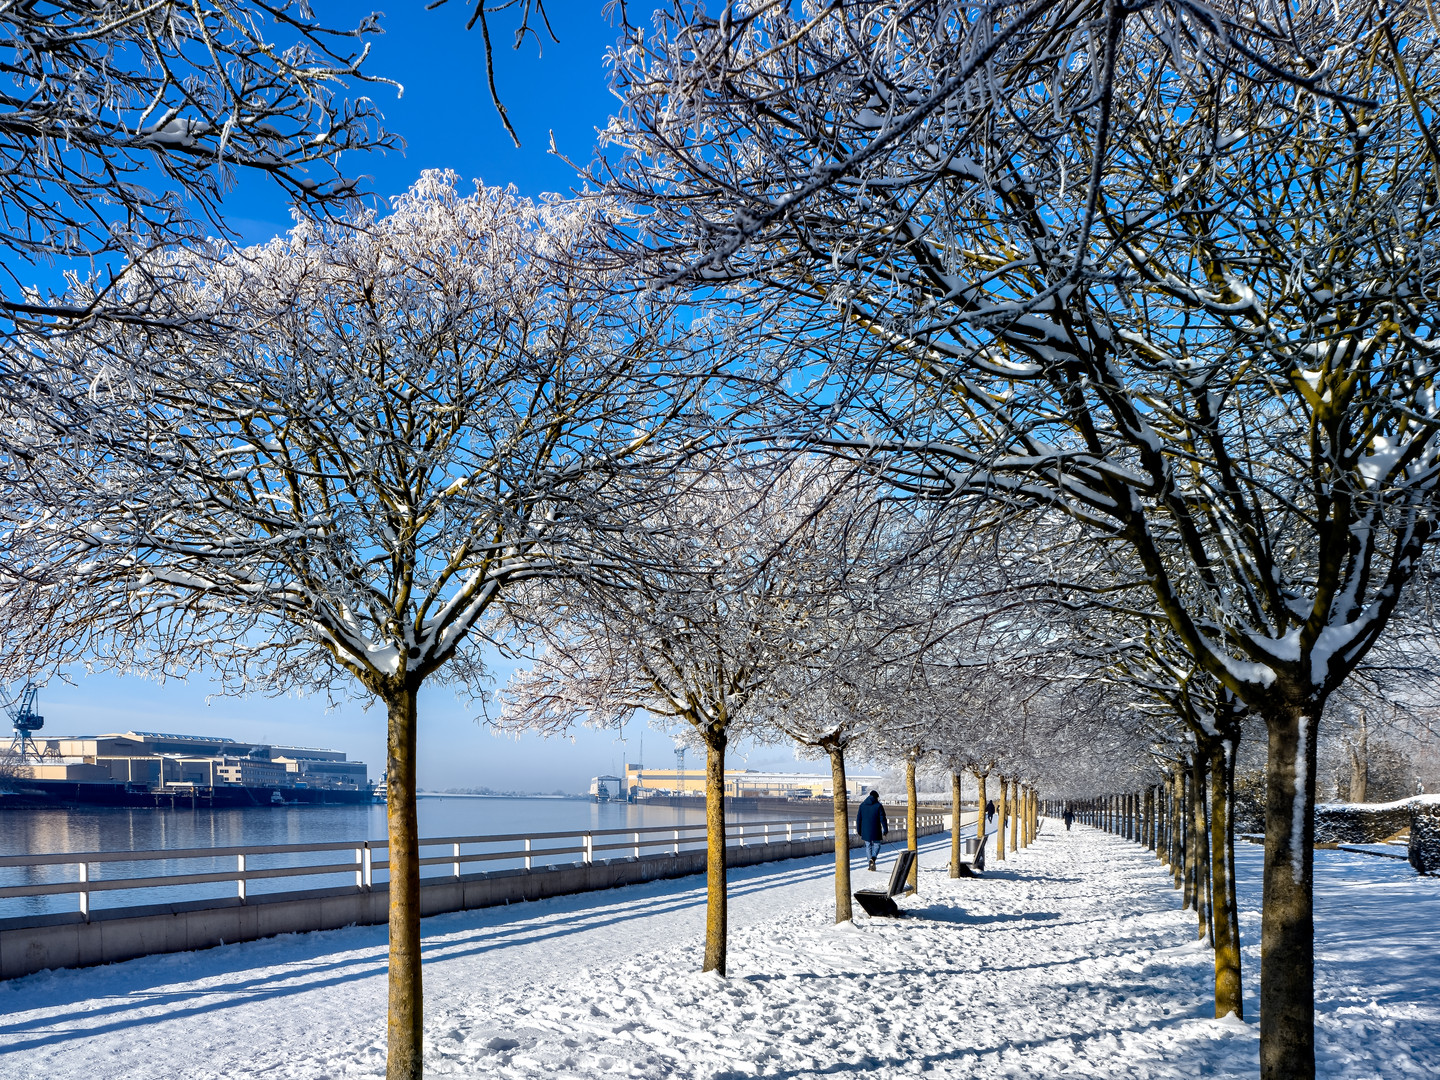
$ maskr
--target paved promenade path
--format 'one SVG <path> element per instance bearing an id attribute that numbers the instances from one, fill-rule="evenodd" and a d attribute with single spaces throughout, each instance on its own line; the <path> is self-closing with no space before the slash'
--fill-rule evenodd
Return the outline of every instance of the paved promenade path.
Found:
<path id="1" fill-rule="evenodd" d="M 1049 823 L 1036 842 L 977 881 L 948 879 L 946 838 L 923 840 L 920 896 L 904 901 L 910 917 L 832 925 L 830 860 L 822 858 L 747 868 L 732 874 L 730 978 L 698 975 L 704 881 L 693 878 L 425 920 L 428 1075 L 440 1077 L 885 1077 L 924 1073 L 960 1077 L 1252 1077 L 1256 1074 L 1259 848 L 1240 845 L 1248 1023 L 1211 1020 L 1209 958 L 1162 867 L 1136 846 L 1090 829 Z M 209 1080 L 222 1077 L 377 1078 L 384 1073 L 384 928 L 353 928 L 144 959 L 97 969 L 50 972 L 0 984 L 0 1075 L 9 1080 Z M 1317 880 L 1321 1075 L 1352 1080 L 1440 1075 L 1440 879 L 1418 879 L 1403 862 L 1323 851 Z M 857 885 L 881 878 L 858 870 Z"/>

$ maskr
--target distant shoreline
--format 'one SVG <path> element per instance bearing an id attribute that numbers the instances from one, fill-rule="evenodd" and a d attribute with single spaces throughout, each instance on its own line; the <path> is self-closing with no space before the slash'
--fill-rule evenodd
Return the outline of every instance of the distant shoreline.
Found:
<path id="1" fill-rule="evenodd" d="M 471 793 L 421 791 L 416 794 L 416 798 L 449 798 L 472 799 L 527 799 L 564 800 L 586 800 L 589 796 L 574 794 L 567 794 L 559 795 L 555 794 L 497 793 Z"/>

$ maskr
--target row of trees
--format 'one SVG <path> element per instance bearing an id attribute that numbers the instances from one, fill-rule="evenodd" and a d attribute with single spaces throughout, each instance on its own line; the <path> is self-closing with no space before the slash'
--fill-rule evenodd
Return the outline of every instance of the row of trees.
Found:
<path id="1" fill-rule="evenodd" d="M 616 57 L 627 108 L 607 134 L 620 153 L 610 185 L 650 210 L 646 246 L 664 280 L 722 279 L 786 312 L 776 336 L 812 344 L 824 373 L 800 395 L 809 440 L 847 452 L 893 451 L 896 484 L 957 505 L 978 500 L 1064 513 L 1112 552 L 1120 590 L 1101 596 L 1074 578 L 1065 587 L 1122 617 L 1137 609 L 1171 658 L 1162 681 L 1186 687 L 1196 676 L 1264 727 L 1268 746 L 1261 1036 L 1262 1077 L 1314 1075 L 1312 853 L 1318 721 L 1328 701 L 1376 646 L 1422 564 L 1434 521 L 1440 429 L 1433 393 L 1437 291 L 1432 251 L 1435 145 L 1427 114 L 1440 33 L 1422 4 L 1039 4 L 1029 8 L 861 3 L 674 13 Z M 1225 746 L 1234 736 L 1218 725 L 1204 732 Z M 1203 730 L 1219 713 L 1194 713 Z"/>
<path id="2" fill-rule="evenodd" d="M 1247 729 L 1267 741 L 1261 1057 L 1266 1078 L 1313 1076 L 1312 844 L 1319 722 L 1330 699 L 1361 686 L 1393 703 L 1395 680 L 1424 665 L 1426 577 L 1440 468 L 1440 415 L 1434 401 L 1434 140 L 1427 120 L 1440 34 L 1418 4 L 1096 2 L 968 5 L 945 1 L 674 9 L 614 54 L 621 106 L 592 177 L 603 194 L 538 204 L 429 173 L 384 216 L 353 207 L 253 250 L 204 244 L 121 181 L 142 154 L 155 154 L 180 190 L 204 194 L 226 167 L 256 167 L 322 203 L 349 190 L 307 176 L 339 147 L 384 144 L 366 108 L 330 102 L 329 81 L 359 75 L 362 56 L 287 6 L 228 3 L 107 5 L 113 37 L 59 36 L 71 51 L 32 49 L 28 20 L 63 30 L 52 13 L 7 15 L 41 101 L 57 56 L 77 70 L 133 73 L 95 84 L 97 106 L 43 128 L 16 123 L 16 184 L 0 200 L 37 229 L 26 258 L 74 249 L 129 257 L 123 273 L 14 303 L 4 349 L 3 674 L 29 675 L 78 661 L 162 676 L 212 669 L 237 692 L 354 689 L 387 709 L 392 884 L 390 1076 L 420 1076 L 421 1010 L 414 763 L 419 686 L 440 679 L 480 693 L 487 641 L 531 651 L 536 663 L 505 695 L 504 721 L 551 730 L 647 712 L 691 731 L 716 789 L 734 737 L 783 737 L 828 760 L 838 779 L 856 754 L 964 773 L 1013 785 L 1124 790 L 1113 770 L 1179 760 L 1228 837 L 1235 756 Z M 708 967 L 724 971 L 723 803 L 713 797 Z M 1239 999 L 1218 958 L 1234 944 L 1234 920 L 1214 904 L 1218 1009 Z M 88 232 L 45 215 L 37 197 L 53 188 L 101 222 Z M 57 140 L 110 108 L 128 110 L 105 138 Z M 74 152 L 110 167 L 107 182 L 75 185 Z M 221 58 L 176 76 L 176 56 Z M 291 53 L 269 47 L 270 32 L 297 36 Z M 837 918 L 850 891 L 837 858 Z"/>

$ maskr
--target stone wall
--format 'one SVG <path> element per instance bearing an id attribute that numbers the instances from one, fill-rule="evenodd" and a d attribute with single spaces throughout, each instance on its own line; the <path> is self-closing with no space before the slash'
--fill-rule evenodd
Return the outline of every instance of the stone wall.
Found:
<path id="1" fill-rule="evenodd" d="M 1315 840 L 1316 844 L 1331 843 L 1375 843 L 1404 830 L 1410 823 L 1412 799 L 1384 804 L 1317 804 L 1316 810 Z"/>
<path id="2" fill-rule="evenodd" d="M 1410 828 L 1409 861 L 1417 872 L 1423 874 L 1440 874 L 1440 799 L 1432 796 L 1413 800 Z"/>

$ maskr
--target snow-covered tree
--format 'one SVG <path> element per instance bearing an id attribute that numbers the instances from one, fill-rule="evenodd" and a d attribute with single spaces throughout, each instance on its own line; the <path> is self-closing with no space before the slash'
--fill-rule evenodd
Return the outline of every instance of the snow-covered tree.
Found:
<path id="1" fill-rule="evenodd" d="M 397 146 L 400 141 L 384 132 L 370 100 L 350 93 L 354 86 L 384 81 L 368 73 L 369 40 L 380 31 L 374 15 L 338 28 L 296 0 L 68 0 L 40 3 L 0 2 L 0 49 L 8 88 L 0 97 L 0 249 L 6 253 L 0 279 L 0 502 L 58 503 L 69 497 L 33 470 L 33 441 L 82 435 L 104 407 L 84 385 L 34 377 L 36 334 L 100 320 L 152 324 L 209 335 L 218 329 L 176 302 L 186 290 L 170 288 L 175 267 L 156 256 L 172 245 L 200 241 L 207 232 L 226 232 L 221 207 L 226 190 L 243 175 L 268 177 L 286 194 L 311 210 L 322 211 L 354 196 L 357 185 L 341 171 L 341 155 Z M 16 607 L 6 613 L 14 628 L 45 626 L 47 610 Z M 25 572 L 33 578 L 44 573 L 44 562 L 30 561 Z M 67 293 L 58 276 L 90 285 Z"/>
<path id="2" fill-rule="evenodd" d="M 849 849 L 850 817 L 846 780 L 847 759 L 854 749 L 870 750 L 884 743 L 883 727 L 894 703 L 889 671 L 912 663 L 945 639 L 947 603 L 939 584 L 946 578 L 947 562 L 933 557 L 934 535 L 927 522 L 913 517 L 902 505 L 885 499 L 872 476 L 837 487 L 816 512 L 817 541 L 798 570 L 807 574 L 807 586 L 815 598 L 825 589 L 834 596 L 823 623 L 816 619 L 816 646 L 770 681 L 757 704 L 774 733 L 795 743 L 806 753 L 826 756 L 831 766 L 835 830 L 836 922 L 848 921 L 852 916 Z"/>
<path id="3" fill-rule="evenodd" d="M 638 711 L 663 722 L 684 724 L 702 740 L 706 752 L 707 924 L 703 970 L 725 973 L 727 932 L 724 772 L 727 747 L 735 737 L 767 735 L 768 710 L 762 700 L 768 688 L 834 648 L 836 624 L 853 608 L 843 589 L 844 568 L 832 544 L 843 553 L 850 539 L 833 534 L 825 511 L 832 499 L 845 500 L 848 470 L 837 471 L 802 460 L 777 468 L 770 459 L 726 451 L 675 474 L 669 498 L 627 513 L 629 546 L 578 590 L 558 596 L 541 589 L 514 613 L 540 648 L 534 666 L 516 674 L 506 694 L 504 722 L 519 727 L 559 732 L 579 723 L 614 727 Z M 872 528 L 855 520 L 858 534 Z"/>
<path id="4" fill-rule="evenodd" d="M 176 256 L 177 301 L 232 328 L 214 340 L 109 322 L 37 346 L 28 378 L 85 387 L 99 404 L 85 437 L 34 446 L 35 465 L 57 495 L 55 503 L 23 506 L 3 522 L 5 546 L 46 570 L 31 576 L 21 564 L 0 575 L 0 608 L 26 603 L 49 614 L 44 635 L 6 628 L 6 663 L 55 666 L 74 661 L 160 677 L 212 671 L 233 691 L 271 693 L 353 687 L 386 710 L 390 896 L 390 1077 L 420 1077 L 422 1016 L 416 794 L 417 695 L 423 684 L 449 680 L 473 687 L 484 675 L 480 622 L 509 589 L 600 560 L 606 536 L 591 523 L 618 504 L 642 501 L 651 466 L 696 390 L 690 358 L 713 365 L 723 353 L 700 326 L 673 335 L 672 311 L 585 269 L 603 242 L 609 210 L 597 204 L 533 203 L 496 188 L 460 196 L 451 174 L 429 173 L 384 216 L 296 226 L 287 237 L 220 257 Z"/>
<path id="5" fill-rule="evenodd" d="M 853 918 L 850 870 L 850 835 L 852 830 L 847 782 L 847 765 L 852 747 L 863 744 L 877 721 L 871 686 L 875 673 L 873 658 L 860 648 L 833 652 L 823 673 L 804 670 L 783 673 L 771 683 L 762 706 L 774 731 L 794 742 L 806 756 L 824 756 L 830 764 L 832 780 L 832 807 L 835 835 L 835 922 L 847 922 Z"/>
<path id="6" fill-rule="evenodd" d="M 1020 88 L 1040 97 L 1039 108 L 1025 101 L 1022 122 L 1037 146 L 1063 141 L 1080 162 L 1066 177 L 1083 194 L 1103 185 L 1106 150 L 1125 139 L 1125 108 L 1137 105 L 1114 43 L 1146 35 L 1173 47 L 1175 67 L 1213 72 L 1239 84 L 1282 84 L 1330 98 L 1336 93 L 1318 72 L 1315 57 L 1335 47 L 1352 56 L 1368 51 L 1370 26 L 1334 26 L 1327 0 L 1255 6 L 1243 1 L 1145 0 L 1124 4 L 1108 0 L 995 0 L 978 6 L 959 0 L 808 2 L 792 5 L 724 4 L 717 10 L 678 0 L 655 10 L 653 28 L 623 22 L 625 36 L 616 50 L 613 83 L 624 109 L 603 134 L 610 153 L 595 172 L 658 212 L 653 224 L 669 278 L 754 276 L 746 261 L 773 238 L 802 264 L 841 235 L 856 209 L 883 217 L 887 201 L 920 198 L 976 165 L 945 150 L 977 113 L 1005 111 Z M 1072 137 L 1068 126 L 1076 115 L 1098 119 L 1099 140 Z M 796 226 L 822 233 L 822 249 L 796 238 Z"/>
<path id="7" fill-rule="evenodd" d="M 377 113 L 365 97 L 344 97 L 346 83 L 377 81 L 364 70 L 371 36 L 380 33 L 378 17 L 369 14 L 352 27 L 335 27 L 317 19 L 307 3 L 290 0 L 62 0 L 50 3 L 0 3 L 0 45 L 9 89 L 0 98 L 0 209 L 6 224 L 0 243 L 9 253 L 0 287 L 0 323 L 109 315 L 132 321 L 145 316 L 128 296 L 102 287 L 80 298 L 50 295 L 26 280 L 26 269 L 58 262 L 82 275 L 103 269 L 112 255 L 123 259 L 221 226 L 220 200 L 239 172 L 268 173 L 291 197 L 312 203 L 349 196 L 355 187 L 337 168 L 341 152 L 397 145 L 377 127 Z"/>
<path id="8" fill-rule="evenodd" d="M 631 107 L 612 135 L 632 152 L 620 182 L 654 206 L 667 276 L 750 281 L 789 295 L 811 320 L 825 307 L 836 317 L 826 342 L 835 384 L 814 396 L 831 445 L 908 452 L 916 464 L 904 479 L 933 497 L 1006 499 L 1049 506 L 1128 546 L 1151 591 L 1151 604 L 1195 663 L 1265 722 L 1269 749 L 1261 998 L 1262 1077 L 1314 1076 L 1312 852 L 1317 723 L 1327 700 L 1379 639 L 1430 538 L 1440 470 L 1440 414 L 1434 400 L 1436 289 L 1433 140 L 1421 94 L 1435 80 L 1440 35 L 1422 5 L 1301 1 L 1266 6 L 1163 4 L 1085 6 L 1069 37 L 1048 38 L 1031 63 L 998 64 L 971 81 L 961 76 L 968 48 L 996 28 L 987 14 L 921 5 L 925 27 L 880 4 L 691 21 L 635 48 L 620 79 Z M 1236 34 L 1196 32 L 1231 18 Z M 1275 78 L 1279 65 L 1304 78 Z"/>

